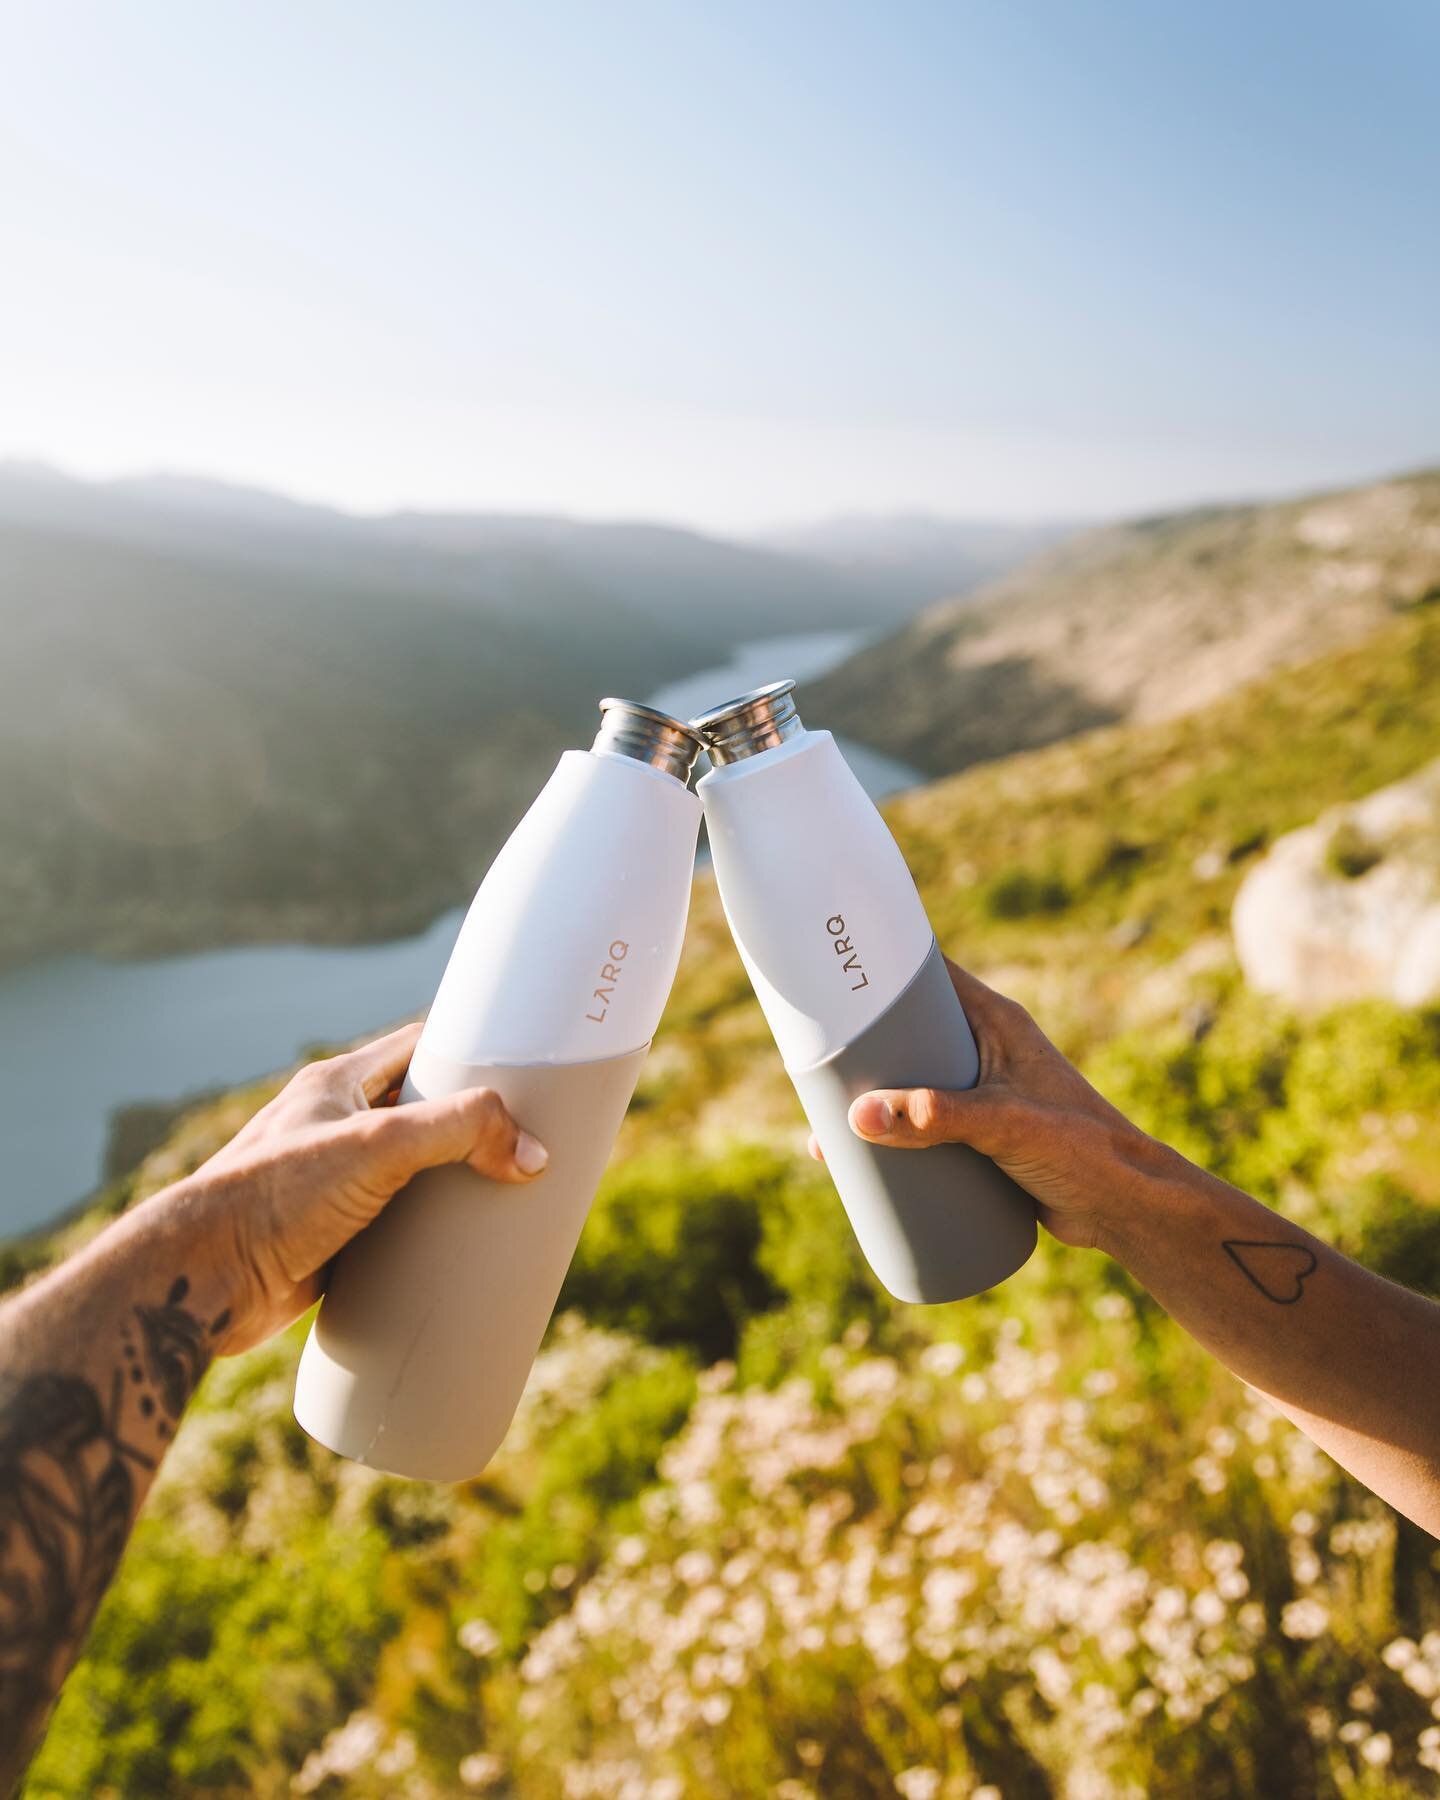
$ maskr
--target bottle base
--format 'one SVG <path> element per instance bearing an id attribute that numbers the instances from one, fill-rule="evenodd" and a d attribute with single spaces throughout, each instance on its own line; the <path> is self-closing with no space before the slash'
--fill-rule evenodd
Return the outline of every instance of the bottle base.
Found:
<path id="1" fill-rule="evenodd" d="M 1033 1252 L 1038 1234 L 1032 1198 L 989 1160 L 964 1144 L 910 1151 L 869 1144 L 852 1132 L 847 1118 L 851 1101 L 871 1089 L 923 1086 L 968 1090 L 979 1077 L 979 1054 L 938 945 L 934 943 L 918 973 L 887 1010 L 852 1043 L 814 1067 L 791 1076 L 864 1254 L 878 1278 L 894 1298 L 911 1304 L 938 1304 L 975 1296 L 1016 1273 Z"/>
<path id="2" fill-rule="evenodd" d="M 433 1056 L 421 1042 L 407 1078 L 406 1096 L 426 1097 L 492 1085 L 518 1119 L 534 1130 L 551 1154 L 544 1174 L 525 1186 L 491 1181 L 463 1163 L 420 1172 L 337 1258 L 298 1369 L 293 1411 L 306 1433 L 340 1455 L 395 1474 L 434 1481 L 468 1480 L 479 1474 L 500 1446 L 518 1404 L 648 1048 L 585 1064 L 480 1067 Z"/>

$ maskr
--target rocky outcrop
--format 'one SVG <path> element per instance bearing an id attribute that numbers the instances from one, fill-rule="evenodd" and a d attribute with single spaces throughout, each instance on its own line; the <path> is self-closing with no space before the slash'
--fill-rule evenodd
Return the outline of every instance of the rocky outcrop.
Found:
<path id="1" fill-rule="evenodd" d="M 1232 925 L 1238 959 L 1248 982 L 1257 989 L 1309 1008 L 1377 995 L 1411 1006 L 1440 1001 L 1440 761 L 1436 761 L 1409 778 L 1379 790 L 1360 801 L 1331 809 L 1311 825 L 1280 838 L 1242 884 L 1233 908 Z"/>

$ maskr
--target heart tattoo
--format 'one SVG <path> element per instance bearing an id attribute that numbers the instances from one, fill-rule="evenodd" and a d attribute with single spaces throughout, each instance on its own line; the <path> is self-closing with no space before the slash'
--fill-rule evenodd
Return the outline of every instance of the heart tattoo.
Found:
<path id="1" fill-rule="evenodd" d="M 1265 1297 L 1276 1304 L 1289 1305 L 1300 1301 L 1305 1280 L 1318 1268 L 1316 1253 L 1308 1246 L 1276 1242 L 1227 1240 L 1222 1242 L 1222 1248 L 1245 1276 Z"/>

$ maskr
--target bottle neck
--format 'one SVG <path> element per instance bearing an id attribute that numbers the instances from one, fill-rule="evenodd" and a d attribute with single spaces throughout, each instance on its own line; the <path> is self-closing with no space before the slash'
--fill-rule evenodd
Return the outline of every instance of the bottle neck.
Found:
<path id="1" fill-rule="evenodd" d="M 793 698 L 793 680 L 774 684 L 704 716 L 696 725 L 703 731 L 707 751 L 714 766 L 722 767 L 763 754 L 803 734 L 804 728 Z"/>
<path id="2" fill-rule="evenodd" d="M 780 741 L 739 758 L 713 766 L 696 784 L 696 792 L 700 793 L 718 783 L 730 783 L 767 772 L 834 742 L 832 735 L 824 729 L 813 730 L 801 725 L 798 731 L 787 735 Z"/>
<path id="3" fill-rule="evenodd" d="M 609 698 L 601 702 L 601 724 L 591 748 L 593 753 L 629 759 L 645 765 L 677 780 L 683 786 L 687 785 L 695 763 L 703 747 L 699 735 L 681 721 L 641 703 Z"/>

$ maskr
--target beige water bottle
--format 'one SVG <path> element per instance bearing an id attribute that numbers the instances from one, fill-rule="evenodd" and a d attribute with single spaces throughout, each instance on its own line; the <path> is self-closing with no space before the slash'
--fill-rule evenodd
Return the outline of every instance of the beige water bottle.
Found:
<path id="1" fill-rule="evenodd" d="M 523 1188 L 495 1182 L 462 1165 L 421 1172 L 338 1258 L 299 1366 L 295 1415 L 309 1435 L 340 1454 L 403 1475 L 446 1481 L 474 1477 L 495 1453 L 514 1413 L 675 975 L 688 909 L 701 804 L 687 785 L 701 743 L 687 725 L 640 704 L 606 699 L 599 733 L 590 751 L 570 751 L 493 863 L 469 910 L 410 1066 L 400 1102 L 488 1085 L 550 1151 L 545 1173 Z"/>

